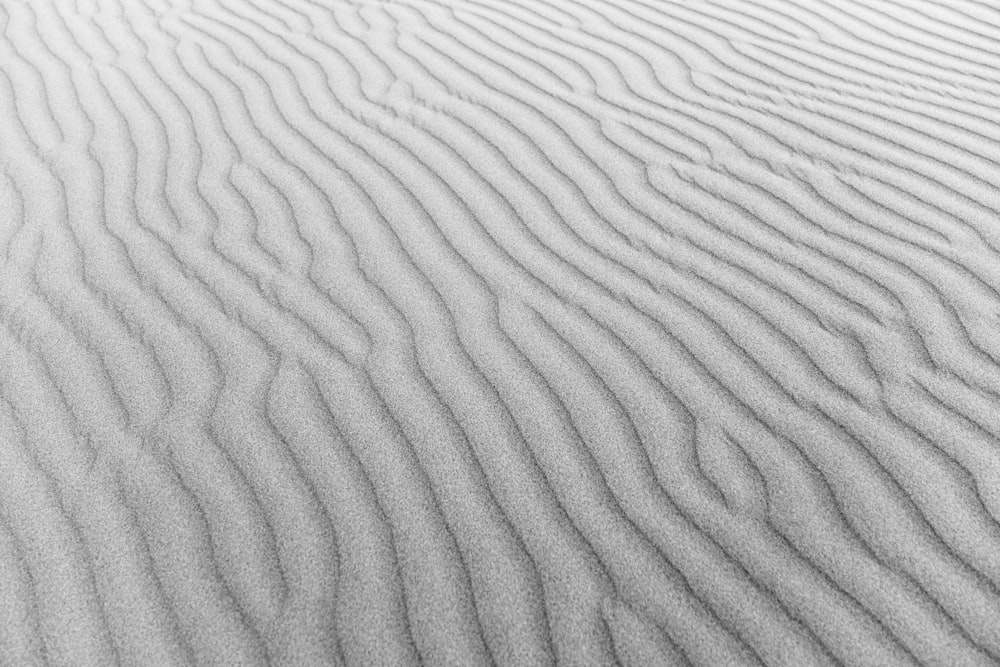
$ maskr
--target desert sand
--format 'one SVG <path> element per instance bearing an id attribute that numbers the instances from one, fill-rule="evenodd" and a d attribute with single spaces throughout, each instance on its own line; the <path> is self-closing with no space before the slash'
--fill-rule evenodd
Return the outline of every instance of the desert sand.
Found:
<path id="1" fill-rule="evenodd" d="M 1000 4 L 981 0 L 0 0 L 0 665 L 113 665 L 986 665 L 1000 662 Z"/>

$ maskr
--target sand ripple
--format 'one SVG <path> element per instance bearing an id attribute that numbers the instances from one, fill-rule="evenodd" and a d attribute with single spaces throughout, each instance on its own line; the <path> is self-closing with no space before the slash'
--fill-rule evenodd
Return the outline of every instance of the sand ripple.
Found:
<path id="1" fill-rule="evenodd" d="M 1000 9 L 979 0 L 0 0 L 0 665 L 399 664 L 987 665 L 1000 661 Z"/>

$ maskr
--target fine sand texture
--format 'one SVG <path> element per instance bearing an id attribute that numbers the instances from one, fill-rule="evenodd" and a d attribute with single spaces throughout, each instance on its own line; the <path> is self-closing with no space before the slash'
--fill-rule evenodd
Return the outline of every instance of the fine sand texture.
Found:
<path id="1" fill-rule="evenodd" d="M 997 665 L 1000 655 L 1000 2 L 985 0 L 0 0 L 0 665 L 705 665 Z"/>

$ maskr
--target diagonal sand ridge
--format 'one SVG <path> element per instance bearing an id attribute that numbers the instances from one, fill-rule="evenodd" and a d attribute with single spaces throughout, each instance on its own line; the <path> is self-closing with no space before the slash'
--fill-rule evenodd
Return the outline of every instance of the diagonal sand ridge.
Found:
<path id="1" fill-rule="evenodd" d="M 0 0 L 0 665 L 348 664 L 513 665 L 1000 665 L 1000 37 L 1000 5 L 975 0 Z"/>

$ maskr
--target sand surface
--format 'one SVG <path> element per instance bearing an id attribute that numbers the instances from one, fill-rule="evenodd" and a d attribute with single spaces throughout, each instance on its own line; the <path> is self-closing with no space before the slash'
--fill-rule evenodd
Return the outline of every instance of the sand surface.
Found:
<path id="1" fill-rule="evenodd" d="M 753 665 L 989 665 L 1000 661 L 1000 3 L 977 0 L 0 0 L 0 665 Z"/>

